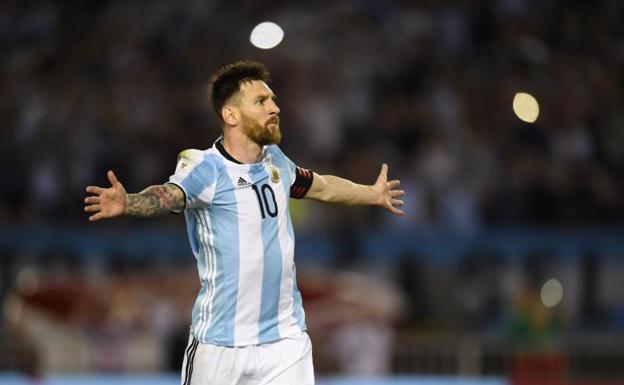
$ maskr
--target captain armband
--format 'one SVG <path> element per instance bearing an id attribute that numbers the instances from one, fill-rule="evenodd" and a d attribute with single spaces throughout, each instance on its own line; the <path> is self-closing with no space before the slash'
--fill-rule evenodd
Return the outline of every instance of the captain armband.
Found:
<path id="1" fill-rule="evenodd" d="M 294 182 L 291 187 L 290 192 L 290 198 L 300 199 L 304 197 L 310 188 L 312 184 L 313 180 L 313 172 L 310 170 L 296 166 L 296 177 Z"/>

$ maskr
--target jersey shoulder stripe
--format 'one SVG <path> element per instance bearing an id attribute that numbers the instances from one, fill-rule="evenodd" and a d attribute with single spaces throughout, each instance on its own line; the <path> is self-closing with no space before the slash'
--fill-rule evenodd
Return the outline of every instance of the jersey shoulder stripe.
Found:
<path id="1" fill-rule="evenodd" d="M 212 149 L 204 150 L 189 149 L 182 151 L 179 155 L 175 173 L 169 178 L 169 183 L 173 183 L 181 187 L 186 196 L 186 208 L 200 208 L 211 203 L 212 197 L 214 196 L 216 184 L 223 165 L 223 161 Z"/>

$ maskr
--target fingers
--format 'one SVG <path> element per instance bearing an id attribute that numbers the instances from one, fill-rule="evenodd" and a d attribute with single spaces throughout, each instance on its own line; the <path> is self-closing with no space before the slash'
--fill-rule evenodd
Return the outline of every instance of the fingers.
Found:
<path id="1" fill-rule="evenodd" d="M 382 164 L 381 170 L 379 174 L 377 179 L 376 184 L 382 184 L 386 183 L 387 179 L 387 173 L 388 167 L 386 163 Z"/>
<path id="2" fill-rule="evenodd" d="M 84 211 L 87 212 L 98 212 L 101 210 L 101 206 L 98 204 L 92 204 L 94 205 L 89 205 L 84 207 Z"/>
<path id="3" fill-rule="evenodd" d="M 382 164 L 382 165 L 380 174 L 386 177 L 387 179 L 388 165 L 385 163 Z"/>
<path id="4" fill-rule="evenodd" d="M 118 180 L 112 170 L 110 170 L 107 172 L 107 176 L 112 186 L 117 186 L 115 185 L 119 184 Z"/>
<path id="5" fill-rule="evenodd" d="M 385 182 L 386 188 L 384 194 L 387 200 L 383 205 L 384 208 L 394 214 L 399 216 L 404 215 L 404 211 L 398 208 L 404 205 L 404 201 L 400 199 L 395 199 L 406 194 L 404 190 L 395 190 L 400 184 L 399 179 L 395 180 L 387 181 L 388 165 L 385 163 L 383 163 L 381 169 L 378 179 L 377 183 L 381 183 Z"/>
<path id="6" fill-rule="evenodd" d="M 105 190 L 106 189 L 96 186 L 89 186 L 86 188 L 86 192 L 100 196 Z M 107 176 L 112 186 L 114 187 L 119 184 L 120 184 L 113 171 L 109 170 L 107 173 Z"/>
<path id="7" fill-rule="evenodd" d="M 400 216 L 404 215 L 404 211 L 394 206 L 401 206 L 405 205 L 403 200 L 395 199 L 391 199 L 389 203 L 384 206 L 387 210 L 396 215 Z"/>
<path id="8" fill-rule="evenodd" d="M 391 206 L 388 210 L 389 211 L 394 214 L 397 215 L 401 216 L 404 215 L 404 211 Z"/>
<path id="9" fill-rule="evenodd" d="M 87 212 L 96 213 L 89 217 L 89 221 L 93 222 L 110 216 L 109 209 L 105 215 L 102 211 L 101 200 L 101 195 L 105 193 L 108 190 L 113 190 L 103 188 L 96 186 L 87 186 L 86 191 L 94 196 L 89 196 L 84 199 L 85 206 L 83 211 Z M 112 186 L 116 187 L 121 185 L 117 179 L 113 171 L 109 170 L 107 174 L 108 179 Z"/>
<path id="10" fill-rule="evenodd" d="M 392 190 L 400 185 L 400 181 L 398 180 L 394 180 L 387 182 L 387 184 L 388 188 Z"/>
<path id="11" fill-rule="evenodd" d="M 100 196 L 104 190 L 103 188 L 95 186 L 89 186 L 86 188 L 86 192 Z"/>
<path id="12" fill-rule="evenodd" d="M 89 217 L 89 221 L 93 222 L 101 219 L 105 217 L 104 216 L 101 212 L 96 213 L 96 214 Z"/>
<path id="13" fill-rule="evenodd" d="M 100 202 L 100 197 L 98 196 L 89 196 L 84 199 L 84 203 L 89 204 L 99 204 Z"/>

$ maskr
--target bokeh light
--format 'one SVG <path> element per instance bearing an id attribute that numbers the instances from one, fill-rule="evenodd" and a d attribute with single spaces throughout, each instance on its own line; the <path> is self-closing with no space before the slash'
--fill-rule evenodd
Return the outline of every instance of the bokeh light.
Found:
<path id="1" fill-rule="evenodd" d="M 542 287 L 540 294 L 541 299 L 544 306 L 549 307 L 553 307 L 558 305 L 561 301 L 563 297 L 563 288 L 561 284 L 558 280 L 553 278 L 546 281 Z"/>
<path id="2" fill-rule="evenodd" d="M 513 102 L 513 110 L 517 117 L 523 121 L 530 123 L 534 123 L 537 119 L 539 115 L 539 105 L 535 97 L 530 94 L 523 92 L 519 92 L 515 94 Z"/>
<path id="3" fill-rule="evenodd" d="M 276 47 L 282 40 L 284 36 L 284 32 L 280 26 L 272 22 L 264 22 L 257 25 L 252 31 L 250 37 L 250 42 L 256 47 L 262 49 L 270 49 Z"/>

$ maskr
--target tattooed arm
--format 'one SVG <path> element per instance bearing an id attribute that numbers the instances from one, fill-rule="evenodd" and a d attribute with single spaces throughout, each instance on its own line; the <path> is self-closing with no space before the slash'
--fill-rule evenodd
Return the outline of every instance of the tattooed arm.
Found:
<path id="1" fill-rule="evenodd" d="M 153 217 L 168 213 L 175 210 L 179 210 L 183 209 L 185 204 L 183 191 L 177 186 L 173 184 L 167 184 L 163 185 L 157 185 L 151 186 L 136 194 L 128 194 L 125 208 L 123 213 L 126 215 L 141 217 Z"/>
<path id="2" fill-rule="evenodd" d="M 180 210 L 184 208 L 185 202 L 184 192 L 178 186 L 170 184 L 150 186 L 138 194 L 127 194 L 125 188 L 117 179 L 113 172 L 109 171 L 107 175 L 111 184 L 110 188 L 103 188 L 95 186 L 88 186 L 86 191 L 94 195 L 85 198 L 85 211 L 95 213 L 89 217 L 89 221 L 96 221 L 100 219 L 116 217 L 122 215 L 126 215 L 140 217 L 153 217 L 168 213 L 174 210 Z"/>

